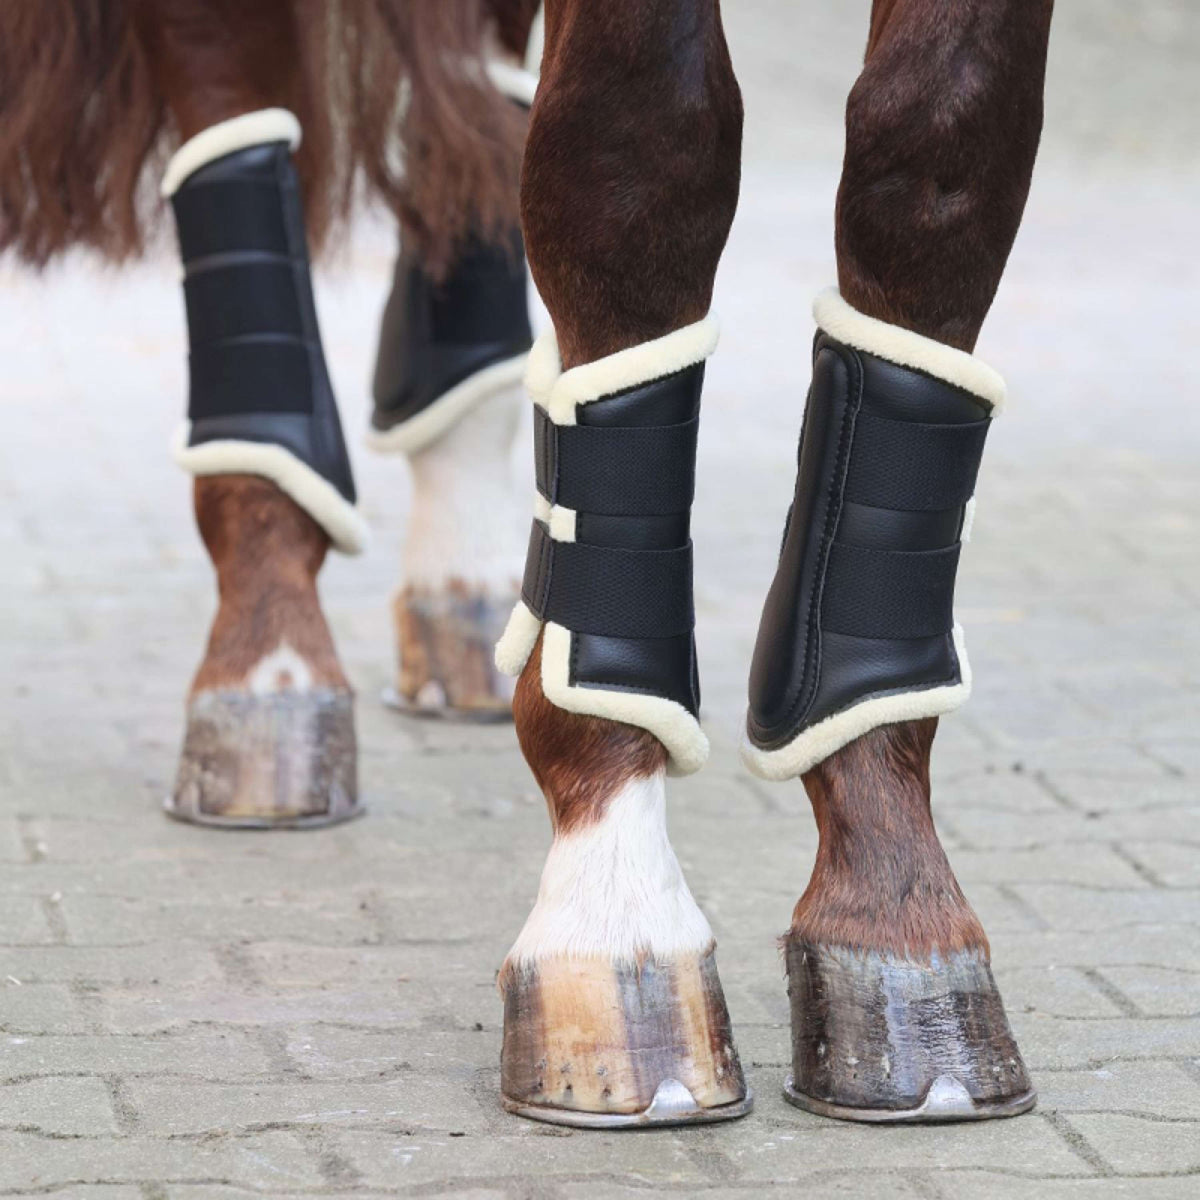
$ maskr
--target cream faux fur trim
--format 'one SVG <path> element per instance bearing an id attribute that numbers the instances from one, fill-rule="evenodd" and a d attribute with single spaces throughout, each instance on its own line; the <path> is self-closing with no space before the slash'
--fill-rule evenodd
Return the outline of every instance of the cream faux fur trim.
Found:
<path id="1" fill-rule="evenodd" d="M 708 759 L 709 743 L 698 723 L 689 711 L 675 701 L 646 694 L 572 685 L 569 676 L 571 631 L 553 622 L 546 622 L 543 627 L 541 687 L 548 700 L 564 710 L 624 722 L 647 730 L 660 739 L 670 755 L 669 774 L 686 775 L 699 770 Z"/>
<path id="2" fill-rule="evenodd" d="M 494 659 L 497 669 L 503 674 L 514 677 L 522 672 L 535 645 L 541 628 L 541 622 L 522 600 L 518 600 L 510 616 L 505 629 L 495 648 Z"/>
<path id="3" fill-rule="evenodd" d="M 503 389 L 520 384 L 526 372 L 529 354 L 522 354 L 482 369 L 450 389 L 425 409 L 386 431 L 369 429 L 366 436 L 366 445 L 376 452 L 413 454 L 425 449 L 440 439 L 473 409 Z"/>
<path id="4" fill-rule="evenodd" d="M 359 554 L 369 543 L 369 529 L 361 513 L 342 496 L 333 485 L 283 447 L 272 444 L 233 440 L 216 440 L 189 447 L 190 425 L 186 420 L 173 438 L 172 453 L 177 463 L 194 476 L 249 474 L 265 477 L 276 485 L 325 529 L 337 549 L 348 554 Z"/>
<path id="5" fill-rule="evenodd" d="M 499 60 L 492 60 L 487 63 L 486 72 L 493 85 L 507 98 L 528 107 L 532 106 L 539 80 L 537 75 L 521 67 Z"/>
<path id="6" fill-rule="evenodd" d="M 719 323 L 711 313 L 700 321 L 659 338 L 618 352 L 599 360 L 562 372 L 555 335 L 550 330 L 539 337 L 531 353 L 525 380 L 535 402 L 544 408 L 554 423 L 560 425 L 576 425 L 575 407 L 672 374 L 707 359 L 715 350 L 719 337 Z"/>
<path id="7" fill-rule="evenodd" d="M 280 108 L 270 108 L 244 114 L 211 126 L 192 137 L 179 148 L 168 162 L 161 185 L 161 196 L 169 199 L 192 173 L 211 162 L 247 147 L 283 141 L 294 151 L 300 144 L 302 133 L 298 119 L 290 111 Z"/>
<path id="8" fill-rule="evenodd" d="M 752 773 L 765 780 L 780 781 L 799 776 L 860 736 L 883 725 L 904 721 L 943 715 L 961 706 L 970 696 L 972 678 L 962 627 L 956 624 L 952 633 L 955 652 L 959 662 L 961 683 L 866 699 L 813 725 L 784 746 L 772 751 L 754 746 L 744 731 L 740 749 L 743 762 Z"/>
<path id="9" fill-rule="evenodd" d="M 992 405 L 992 417 L 999 415 L 1005 404 L 1006 388 L 1003 378 L 992 368 L 971 354 L 860 313 L 844 300 L 836 288 L 829 288 L 818 295 L 813 306 L 813 315 L 818 326 L 836 340 L 898 364 L 922 371 L 968 391 Z"/>

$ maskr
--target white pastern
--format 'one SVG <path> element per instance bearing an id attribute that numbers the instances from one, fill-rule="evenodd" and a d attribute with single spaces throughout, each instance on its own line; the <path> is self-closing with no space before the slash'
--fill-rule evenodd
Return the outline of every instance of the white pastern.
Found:
<path id="1" fill-rule="evenodd" d="M 526 401 L 521 387 L 516 384 L 500 391 L 469 412 L 439 440 L 410 457 L 413 481 L 413 494 L 404 555 L 404 575 L 406 584 L 441 589 L 451 578 L 485 589 L 500 599 L 513 594 L 520 580 L 528 531 L 527 487 L 516 488 L 510 451 Z"/>
<path id="2" fill-rule="evenodd" d="M 246 678 L 247 689 L 255 696 L 273 695 L 286 692 L 304 693 L 310 690 L 313 682 L 310 668 L 303 658 L 286 642 L 282 642 L 278 647 L 263 658 L 251 669 Z"/>
<path id="3" fill-rule="evenodd" d="M 662 773 L 629 782 L 611 799 L 601 821 L 554 838 L 543 872 L 537 901 L 508 958 L 512 964 L 529 964 L 550 957 L 596 958 L 626 962 L 648 955 L 659 959 L 706 952 L 714 942 L 711 928 L 691 894 L 669 840 L 665 820 L 665 779 Z"/>

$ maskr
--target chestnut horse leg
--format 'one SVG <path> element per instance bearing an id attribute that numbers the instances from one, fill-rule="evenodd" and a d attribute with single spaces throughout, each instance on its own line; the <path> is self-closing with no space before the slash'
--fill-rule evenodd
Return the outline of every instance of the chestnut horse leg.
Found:
<path id="1" fill-rule="evenodd" d="M 495 669 L 492 651 L 517 596 L 524 551 L 523 516 L 527 509 L 527 488 L 517 486 L 511 452 L 525 398 L 522 381 L 532 337 L 528 308 L 527 277 L 514 188 L 512 228 L 474 234 L 461 244 L 445 272 L 432 274 L 416 252 L 402 245 L 382 323 L 374 386 L 376 404 L 367 444 L 379 451 L 406 454 L 413 489 L 402 561 L 403 582 L 393 599 L 397 669 L 396 686 L 385 693 L 386 702 L 408 713 L 469 719 L 509 718 L 513 682 Z M 501 93 L 524 115 L 537 82 L 523 65 L 537 0 L 488 0 L 487 68 Z M 512 176 L 518 176 L 520 145 L 512 147 Z"/>
<path id="2" fill-rule="evenodd" d="M 820 843 L 812 879 L 794 911 L 786 947 L 793 1020 L 793 1072 L 787 1098 L 812 1111 L 859 1120 L 931 1120 L 1010 1115 L 1033 1106 L 1034 1096 L 990 976 L 988 942 L 947 861 L 930 817 L 929 760 L 937 719 L 883 725 L 834 753 L 802 776 L 818 823 Z M 971 351 L 998 286 L 1026 201 L 1041 128 L 1043 76 L 1053 0 L 875 0 L 866 65 L 849 98 L 845 163 L 837 204 L 837 257 L 841 295 L 860 312 L 963 351 Z"/>
<path id="3" fill-rule="evenodd" d="M 216 570 L 220 603 L 205 654 L 188 697 L 188 726 L 175 793 L 166 809 L 171 815 L 205 824 L 254 827 L 322 825 L 356 813 L 356 754 L 351 690 L 339 663 L 317 595 L 316 578 L 332 540 L 319 522 L 273 482 L 256 474 L 196 474 L 194 496 L 197 523 Z M 269 0 L 249 6 L 232 0 L 159 0 L 141 5 L 137 20 L 162 94 L 185 143 L 229 118 L 280 106 L 303 112 L 294 70 L 296 28 L 292 0 Z"/>
<path id="4" fill-rule="evenodd" d="M 594 715 L 598 690 L 570 685 L 587 676 L 567 673 L 565 640 L 577 637 L 548 616 L 541 634 L 519 608 L 504 636 L 522 644 L 512 657 L 503 642 L 497 656 L 520 668 L 513 711 L 522 751 L 547 800 L 554 835 L 536 903 L 500 974 L 505 1011 L 501 1090 L 508 1110 L 555 1123 L 605 1128 L 724 1119 L 743 1115 L 750 1106 L 713 957 L 712 933 L 684 881 L 664 826 L 667 745 L 644 727 Z M 623 404 L 602 434 L 617 440 L 663 420 L 630 419 L 631 412 L 647 402 L 674 405 L 673 379 L 692 379 L 704 354 L 689 339 L 703 339 L 714 277 L 736 206 L 740 167 L 741 104 L 715 0 L 548 0 L 541 85 L 532 112 L 523 173 L 522 216 L 532 273 L 553 320 L 558 343 L 538 344 L 529 382 L 537 396 L 537 357 L 565 387 L 592 380 L 588 411 Z M 662 534 L 659 518 L 603 518 L 608 542 L 598 542 L 590 513 L 630 512 L 620 506 L 572 512 L 557 507 L 542 524 L 556 544 L 627 546 L 630 526 Z M 665 703 L 636 685 L 624 693 L 630 715 Z M 568 432 L 561 411 L 545 441 Z M 542 394 L 539 420 L 557 406 Z M 686 543 L 686 511 L 681 525 L 667 522 Z"/>

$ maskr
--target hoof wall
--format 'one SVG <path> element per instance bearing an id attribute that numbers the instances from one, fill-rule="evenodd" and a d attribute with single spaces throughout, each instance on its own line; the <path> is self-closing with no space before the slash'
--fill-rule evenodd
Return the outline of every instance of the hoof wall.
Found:
<path id="1" fill-rule="evenodd" d="M 788 990 L 791 1002 L 792 1070 L 784 1089 L 788 1102 L 820 1115 L 865 1122 L 931 1122 L 975 1120 L 1016 1115 L 1033 1107 L 1036 1097 L 1011 1031 L 984 952 L 964 950 L 922 961 L 837 946 L 817 945 L 793 936 L 787 943 Z"/>
<path id="2" fill-rule="evenodd" d="M 635 964 L 585 958 L 555 958 L 510 968 L 504 981 L 505 1017 L 501 1087 L 505 1109 L 521 1116 L 574 1127 L 612 1129 L 718 1121 L 746 1115 L 752 1103 L 743 1077 L 713 956 L 709 953 Z"/>
<path id="3" fill-rule="evenodd" d="M 450 582 L 442 589 L 407 586 L 394 599 L 394 617 L 399 656 L 398 684 L 384 693 L 384 704 L 411 715 L 441 717 L 453 720 L 482 721 L 510 721 L 514 681 L 497 670 L 494 661 L 494 648 L 505 628 L 515 597 L 510 595 L 500 598 Z"/>
<path id="4" fill-rule="evenodd" d="M 753 1110 L 753 1095 L 748 1089 L 743 1098 L 732 1103 L 708 1108 L 699 1105 L 688 1089 L 677 1080 L 669 1079 L 661 1083 L 648 1107 L 640 1113 L 597 1113 L 529 1104 L 503 1096 L 502 1103 L 507 1112 L 530 1119 L 552 1124 L 587 1129 L 617 1130 L 713 1123 L 739 1119 Z"/>
<path id="5" fill-rule="evenodd" d="M 239 692 L 207 692 L 195 696 L 189 706 L 184 744 L 174 793 L 164 802 L 164 812 L 174 819 L 207 826 L 236 829 L 296 829 L 325 827 L 362 815 L 357 796 L 357 758 L 351 693 L 322 688 L 312 692 L 260 696 Z"/>

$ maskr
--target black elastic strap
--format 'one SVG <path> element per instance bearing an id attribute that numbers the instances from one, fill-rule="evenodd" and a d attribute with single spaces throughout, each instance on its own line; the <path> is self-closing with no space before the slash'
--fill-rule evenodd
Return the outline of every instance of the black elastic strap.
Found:
<path id="1" fill-rule="evenodd" d="M 285 255 L 290 251 L 280 196 L 280 183 L 275 177 L 244 175 L 216 180 L 190 180 L 172 196 L 183 259 L 187 262 L 210 255 L 240 250 L 265 251 Z"/>
<path id="2" fill-rule="evenodd" d="M 552 540 L 544 524 L 535 521 L 532 530 L 521 598 L 540 620 L 553 621 L 576 633 L 625 638 L 660 638 L 690 633 L 695 622 L 692 595 L 692 545 L 669 550 L 631 550 Z"/>
<path id="3" fill-rule="evenodd" d="M 189 271 L 184 281 L 190 346 L 194 348 L 225 339 L 261 333 L 281 333 L 304 337 L 294 267 L 290 259 L 253 257 L 248 261 L 216 260 L 220 265 Z"/>
<path id="4" fill-rule="evenodd" d="M 962 424 L 931 424 L 893 420 L 875 414 L 864 408 L 856 417 L 853 446 L 844 493 L 846 500 L 875 507 L 915 511 L 939 511 L 963 505 L 973 494 L 990 421 L 986 419 Z"/>
<path id="5" fill-rule="evenodd" d="M 953 626 L 953 591 L 961 543 L 933 551 L 899 552 L 835 543 L 831 546 L 822 600 L 820 625 L 823 630 L 866 638 L 907 639 L 930 637 L 949 632 Z"/>
<path id="6" fill-rule="evenodd" d="M 538 489 L 548 501 L 588 514 L 642 516 L 688 512 L 694 497 L 694 464 L 699 418 L 671 426 L 555 426 L 539 407 L 535 411 L 535 457 Z"/>
<path id="7" fill-rule="evenodd" d="M 193 348 L 189 361 L 191 385 L 188 416 L 192 420 L 250 412 L 312 412 L 312 374 L 309 348 L 302 339 L 285 335 L 259 335 Z"/>

